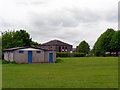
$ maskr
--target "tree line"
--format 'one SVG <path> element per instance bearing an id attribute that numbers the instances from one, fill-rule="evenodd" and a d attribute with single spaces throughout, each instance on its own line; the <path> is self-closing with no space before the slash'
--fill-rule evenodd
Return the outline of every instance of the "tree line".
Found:
<path id="1" fill-rule="evenodd" d="M 110 52 L 110 56 L 112 51 L 113 52 L 116 52 L 117 57 L 118 56 L 118 52 L 120 52 L 120 31 L 118 30 L 119 31 L 114 31 L 116 30 L 109 28 L 111 29 L 107 29 L 103 34 L 102 33 L 95 43 L 92 50 L 90 50 L 89 45 L 86 41 L 82 41 L 77 47 L 77 52 L 87 53 L 86 54 L 92 53 L 96 56 L 105 56 L 103 55 L 107 52 Z"/>
<path id="2" fill-rule="evenodd" d="M 116 31 L 112 29 L 108 29 L 102 34 L 101 35 L 96 42 L 93 48 L 93 51 L 96 56 L 103 56 L 105 52 L 110 52 L 111 55 L 111 52 L 116 52 L 117 57 L 118 55 L 119 50 L 120 52 L 120 31 L 118 31 L 120 30 Z"/>
<path id="3" fill-rule="evenodd" d="M 78 52 L 88 54 L 92 53 L 93 54 L 96 56 L 102 56 L 106 53 L 104 52 L 110 52 L 111 55 L 111 52 L 116 52 L 117 56 L 118 54 L 118 53 L 120 50 L 120 31 L 116 31 L 113 29 L 107 29 L 104 33 L 100 35 L 100 36 L 95 43 L 92 49 L 93 50 L 90 50 L 90 46 L 85 40 L 81 42 L 80 43 L 76 48 L 76 52 Z M 40 44 L 38 43 L 33 41 L 28 32 L 25 31 L 27 30 L 20 30 L 16 31 L 6 31 L 2 33 L 2 49 L 5 49 L 17 47 L 30 46 L 34 46 Z M 1 41 L 1 37 L 0 39 Z"/>

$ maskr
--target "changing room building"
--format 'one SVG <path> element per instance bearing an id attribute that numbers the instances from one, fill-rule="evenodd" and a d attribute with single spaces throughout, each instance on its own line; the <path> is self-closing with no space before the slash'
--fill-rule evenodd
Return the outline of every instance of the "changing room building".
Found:
<path id="1" fill-rule="evenodd" d="M 4 56 L 4 60 L 12 62 L 21 63 L 54 63 L 56 59 L 56 51 L 43 49 L 39 48 L 31 47 L 18 47 L 16 48 L 5 49 L 3 50 Z"/>

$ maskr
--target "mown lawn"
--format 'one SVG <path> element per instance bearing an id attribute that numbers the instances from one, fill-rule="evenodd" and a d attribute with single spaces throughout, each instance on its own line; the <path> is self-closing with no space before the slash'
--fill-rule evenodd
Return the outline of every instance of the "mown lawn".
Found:
<path id="1" fill-rule="evenodd" d="M 117 88 L 118 86 L 118 58 L 116 57 L 79 57 L 77 58 L 60 58 L 64 60 L 64 62 L 63 63 L 51 64 L 3 64 L 3 88 Z"/>

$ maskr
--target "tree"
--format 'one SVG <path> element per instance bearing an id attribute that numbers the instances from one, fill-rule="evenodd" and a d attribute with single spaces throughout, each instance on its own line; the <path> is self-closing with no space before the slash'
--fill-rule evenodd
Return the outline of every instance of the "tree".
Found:
<path id="1" fill-rule="evenodd" d="M 2 36 L 0 36 L 0 51 L 2 48 Z"/>
<path id="2" fill-rule="evenodd" d="M 89 45 L 86 41 L 82 41 L 77 48 L 77 51 L 83 53 L 88 54 L 90 50 L 90 46 Z"/>
<path id="3" fill-rule="evenodd" d="M 11 31 L 5 31 L 2 35 L 2 48 L 5 49 L 13 47 L 12 46 L 13 41 L 12 36 L 13 38 L 13 32 Z"/>
<path id="4" fill-rule="evenodd" d="M 116 31 L 112 37 L 109 47 L 110 47 L 110 51 L 112 52 L 116 52 L 117 56 L 118 54 L 118 53 L 120 50 L 120 31 Z"/>
<path id="5" fill-rule="evenodd" d="M 34 41 L 32 41 L 31 44 L 33 46 L 39 45 L 39 43 Z"/>
<path id="6" fill-rule="evenodd" d="M 31 46 L 32 38 L 30 38 L 30 36 L 25 30 L 22 30 L 18 31 L 14 32 L 16 31 L 5 31 L 2 36 L 2 45 L 3 49 L 11 48 L 16 47 L 29 46 Z"/>
<path id="7" fill-rule="evenodd" d="M 19 46 L 20 43 L 21 45 L 22 46 L 31 46 L 32 38 L 30 38 L 30 35 L 24 30 L 19 30 L 21 31 L 16 31 L 13 38 L 15 40 L 17 46 Z M 17 39 L 19 41 L 16 42 Z"/>
<path id="8" fill-rule="evenodd" d="M 105 52 L 110 51 L 110 45 L 109 45 L 111 41 L 112 37 L 115 32 L 113 29 L 108 29 L 102 34 L 101 35 L 96 42 L 93 48 L 94 52 L 95 55 L 98 56 L 103 56 Z"/>

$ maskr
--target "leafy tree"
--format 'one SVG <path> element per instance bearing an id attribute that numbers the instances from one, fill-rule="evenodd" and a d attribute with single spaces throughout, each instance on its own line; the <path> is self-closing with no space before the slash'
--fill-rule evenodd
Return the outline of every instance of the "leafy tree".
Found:
<path id="1" fill-rule="evenodd" d="M 110 51 L 110 44 L 112 37 L 115 32 L 113 29 L 108 29 L 102 34 L 101 35 L 96 42 L 93 48 L 94 52 L 96 56 L 103 56 L 105 52 Z"/>
<path id="2" fill-rule="evenodd" d="M 90 50 L 90 46 L 89 45 L 86 41 L 82 41 L 77 48 L 77 50 L 78 52 L 88 54 Z"/>
<path id="3" fill-rule="evenodd" d="M 16 31 L 13 38 L 15 40 L 17 46 L 19 46 L 19 44 L 22 44 L 20 46 L 31 46 L 32 39 L 31 39 L 29 34 L 24 30 L 19 30 L 21 31 Z M 16 42 L 17 39 L 19 41 Z"/>
<path id="4" fill-rule="evenodd" d="M 2 48 L 2 37 L 0 35 L 0 51 Z"/>
<path id="5" fill-rule="evenodd" d="M 116 31 L 112 37 L 111 41 L 109 47 L 110 45 L 110 51 L 115 52 L 116 52 L 117 56 L 118 54 L 118 53 L 120 50 L 120 31 Z"/>
<path id="6" fill-rule="evenodd" d="M 11 48 L 16 47 L 29 46 L 31 46 L 32 39 L 31 39 L 29 34 L 24 30 L 22 30 L 18 31 L 14 32 L 16 31 L 5 31 L 2 36 L 2 43 L 3 49 Z"/>
<path id="7" fill-rule="evenodd" d="M 31 44 L 33 46 L 39 45 L 39 43 L 34 41 L 32 41 Z"/>
<path id="8" fill-rule="evenodd" d="M 13 41 L 12 37 L 13 39 L 13 32 L 11 31 L 5 31 L 2 36 L 2 47 L 3 49 L 10 48 L 11 48 Z"/>

